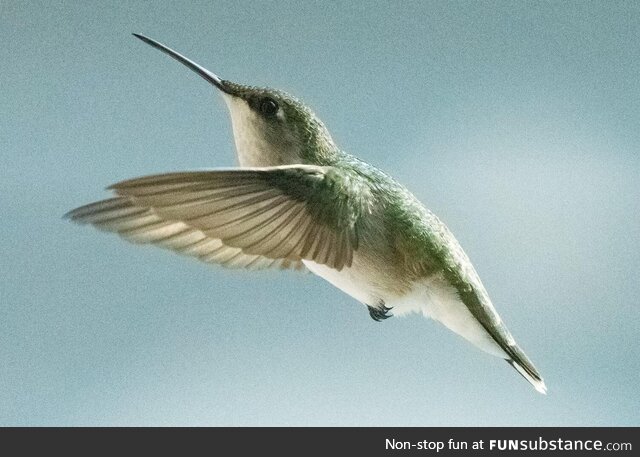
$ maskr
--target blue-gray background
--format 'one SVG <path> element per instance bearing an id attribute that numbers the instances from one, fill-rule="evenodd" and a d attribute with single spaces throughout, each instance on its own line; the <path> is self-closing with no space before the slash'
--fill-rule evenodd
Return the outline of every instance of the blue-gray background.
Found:
<path id="1" fill-rule="evenodd" d="M 640 11 L 637 2 L 134 2 L 11 2 L 0 2 L 0 204 L 3 225 L 0 249 L 0 425 L 640 425 L 639 369 L 640 223 Z M 315 276 L 290 273 L 227 271 L 159 250 L 130 245 L 115 237 L 60 219 L 68 209 L 108 196 L 103 187 L 122 179 L 151 173 L 235 164 L 229 119 L 221 98 L 195 74 L 129 35 L 135 31 L 159 39 L 228 79 L 281 88 L 300 96 L 314 108 L 342 147 L 391 173 L 412 190 L 450 226 L 474 262 L 502 317 L 546 378 L 550 395 L 540 396 L 504 362 L 480 352 L 438 324 L 415 316 L 374 323 L 361 305 Z"/>

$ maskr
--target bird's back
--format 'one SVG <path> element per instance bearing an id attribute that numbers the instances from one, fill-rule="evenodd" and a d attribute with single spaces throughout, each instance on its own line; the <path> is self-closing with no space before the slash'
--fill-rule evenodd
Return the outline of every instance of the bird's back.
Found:
<path id="1" fill-rule="evenodd" d="M 504 358 L 540 392 L 547 391 L 542 378 L 532 362 L 520 348 L 496 311 L 472 263 L 452 233 L 440 219 L 431 212 L 407 189 L 385 173 L 357 159 L 346 156 L 342 167 L 360 175 L 371 186 L 372 214 L 367 219 L 365 228 L 359 231 L 362 236 L 359 250 L 354 257 L 353 268 L 362 272 L 346 271 L 341 277 L 348 277 L 351 284 L 358 277 L 361 282 L 358 300 L 367 297 L 368 305 L 375 306 L 376 302 L 383 303 L 395 315 L 419 312 L 438 321 L 488 353 Z M 339 288 L 345 290 L 344 283 Z M 333 278 L 331 282 L 340 282 Z M 361 292 L 366 288 L 367 294 Z"/>

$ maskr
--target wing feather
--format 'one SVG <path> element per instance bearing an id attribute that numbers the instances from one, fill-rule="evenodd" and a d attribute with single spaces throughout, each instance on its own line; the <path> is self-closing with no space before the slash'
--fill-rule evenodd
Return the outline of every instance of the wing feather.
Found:
<path id="1" fill-rule="evenodd" d="M 174 173 L 144 177 L 121 182 L 110 187 L 117 197 L 81 207 L 67 214 L 74 221 L 91 224 L 103 230 L 115 232 L 132 242 L 153 244 L 207 261 L 234 267 L 261 268 L 300 268 L 303 260 L 310 260 L 339 270 L 350 265 L 359 242 L 357 228 L 359 217 L 368 203 L 368 188 L 359 182 L 356 190 L 349 185 L 357 181 L 357 177 L 344 175 L 335 168 L 304 165 L 278 167 L 250 168 Z"/>
<path id="2" fill-rule="evenodd" d="M 241 249 L 224 245 L 221 240 L 209 237 L 200 230 L 193 228 L 181 221 L 163 220 L 150 208 L 137 206 L 130 198 L 118 197 L 84 206 L 67 214 L 75 222 L 92 224 L 99 229 L 117 233 L 128 241 L 135 243 L 154 244 L 181 254 L 196 258 L 204 262 L 219 264 L 228 268 L 237 268 L 260 269 L 272 268 L 304 270 L 304 266 L 300 260 L 293 260 L 284 262 L 280 259 L 273 259 L 258 255 L 244 254 Z"/>

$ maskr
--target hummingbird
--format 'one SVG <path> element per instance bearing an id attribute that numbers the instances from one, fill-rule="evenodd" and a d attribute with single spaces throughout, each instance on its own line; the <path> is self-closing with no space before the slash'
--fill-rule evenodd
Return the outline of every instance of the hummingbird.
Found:
<path id="1" fill-rule="evenodd" d="M 487 353 L 504 359 L 540 393 L 546 393 L 546 386 L 538 370 L 518 345 L 496 311 L 473 265 L 450 230 L 407 189 L 383 171 L 345 152 L 337 146 L 325 125 L 305 104 L 283 91 L 240 84 L 222 78 L 172 49 L 146 36 L 133 33 L 137 38 L 175 59 L 203 78 L 220 92 L 229 110 L 239 167 L 149 175 L 119 182 L 108 187 L 116 196 L 71 210 L 66 216 L 73 221 L 116 233 L 130 242 L 155 245 L 208 262 L 232 268 L 309 270 L 366 306 L 374 321 L 415 313 L 434 319 Z"/>

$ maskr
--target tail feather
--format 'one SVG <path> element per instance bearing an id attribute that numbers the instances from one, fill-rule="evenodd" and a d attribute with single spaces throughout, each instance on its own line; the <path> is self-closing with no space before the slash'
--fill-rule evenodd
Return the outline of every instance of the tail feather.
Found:
<path id="1" fill-rule="evenodd" d="M 546 395 L 547 389 L 545 382 L 533 364 L 520 348 L 517 346 L 509 346 L 507 352 L 510 358 L 504 359 L 521 375 L 539 392 Z"/>
<path id="2" fill-rule="evenodd" d="M 547 388 L 543 379 L 538 376 L 534 375 L 530 373 L 522 366 L 513 360 L 509 359 L 506 359 L 509 364 L 530 383 L 536 390 L 542 394 L 547 395 Z"/>

